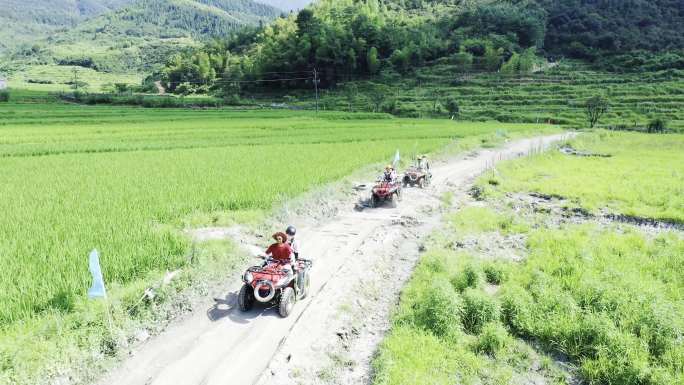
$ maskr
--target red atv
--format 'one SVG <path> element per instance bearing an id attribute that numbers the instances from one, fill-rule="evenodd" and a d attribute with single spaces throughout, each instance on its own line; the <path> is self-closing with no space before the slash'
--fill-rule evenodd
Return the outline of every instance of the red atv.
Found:
<path id="1" fill-rule="evenodd" d="M 302 259 L 297 259 L 297 271 L 293 273 L 289 266 L 289 262 L 285 262 L 273 259 L 268 259 L 263 266 L 255 266 L 248 268 L 243 277 L 243 284 L 238 297 L 238 304 L 241 311 L 250 311 L 256 301 L 263 303 L 278 303 L 279 313 L 283 318 L 289 316 L 296 301 L 304 298 L 308 295 L 310 283 L 309 272 L 313 261 Z"/>
<path id="2" fill-rule="evenodd" d="M 374 208 L 379 207 L 382 203 L 386 201 L 390 201 L 393 207 L 397 207 L 396 206 L 401 197 L 401 185 L 398 181 L 394 181 L 390 182 L 385 180 L 381 180 L 373 187 L 371 195 L 370 206 Z"/>
<path id="3" fill-rule="evenodd" d="M 403 182 L 403 186 L 406 187 L 410 185 L 411 187 L 418 186 L 421 188 L 423 188 L 429 185 L 431 181 L 431 173 L 421 168 L 414 166 L 412 166 L 405 171 Z"/>

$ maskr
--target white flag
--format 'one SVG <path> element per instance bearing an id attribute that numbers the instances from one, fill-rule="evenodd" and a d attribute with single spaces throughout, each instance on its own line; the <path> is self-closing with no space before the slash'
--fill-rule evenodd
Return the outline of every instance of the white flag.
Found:
<path id="1" fill-rule="evenodd" d="M 92 275 L 93 281 L 92 287 L 88 291 L 88 298 L 106 298 L 106 291 L 99 261 L 99 252 L 95 249 L 90 252 L 89 258 L 89 269 Z"/>
<path id="2" fill-rule="evenodd" d="M 397 149 L 393 162 L 393 165 L 396 166 L 399 162 L 401 158 L 400 157 L 399 149 Z"/>

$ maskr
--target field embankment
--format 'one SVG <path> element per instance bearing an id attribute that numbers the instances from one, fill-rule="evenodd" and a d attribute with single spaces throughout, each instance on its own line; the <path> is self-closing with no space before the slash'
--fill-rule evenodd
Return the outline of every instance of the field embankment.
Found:
<path id="1" fill-rule="evenodd" d="M 458 378 L 461 383 L 521 384 L 536 383 L 572 384 L 577 382 L 635 384 L 678 384 L 684 382 L 682 337 L 684 332 L 681 270 L 684 262 L 684 237 L 681 231 L 662 225 L 662 221 L 681 224 L 684 143 L 681 135 L 656 136 L 640 134 L 597 132 L 574 138 L 569 144 L 584 153 L 605 154 L 611 157 L 581 156 L 555 151 L 502 164 L 478 180 L 470 198 L 445 220 L 444 229 L 435 233 L 394 315 L 392 333 L 384 340 L 375 363 L 375 384 L 413 384 L 429 379 L 432 384 L 447 384 Z M 640 226 L 613 220 L 622 214 L 654 219 Z"/>

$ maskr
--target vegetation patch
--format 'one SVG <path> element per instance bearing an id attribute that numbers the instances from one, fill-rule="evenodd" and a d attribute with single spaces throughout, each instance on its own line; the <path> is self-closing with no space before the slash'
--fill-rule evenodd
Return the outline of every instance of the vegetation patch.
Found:
<path id="1" fill-rule="evenodd" d="M 539 368 L 536 372 L 544 383 L 570 384 L 575 382 L 634 384 L 678 384 L 684 379 L 682 370 L 684 327 L 684 283 L 680 273 L 684 267 L 684 235 L 676 230 L 651 231 L 638 226 L 587 219 L 581 222 L 558 220 L 558 212 L 529 209 L 508 204 L 504 194 L 532 190 L 532 186 L 552 186 L 565 178 L 574 180 L 575 188 L 568 182 L 564 194 L 574 198 L 576 203 L 594 202 L 601 207 L 617 200 L 620 207 L 631 210 L 653 210 L 662 201 L 624 198 L 638 193 L 639 184 L 614 182 L 626 172 L 648 187 L 654 197 L 666 197 L 675 187 L 667 181 L 678 173 L 679 163 L 670 162 L 648 165 L 649 157 L 676 157 L 684 148 L 681 136 L 599 132 L 574 139 L 572 145 L 583 150 L 612 153 L 613 158 L 577 157 L 555 152 L 503 163 L 495 173 L 481 177 L 477 183 L 485 192 L 485 200 L 449 216 L 443 230 L 432 237 L 431 251 L 423 257 L 403 294 L 394 318 L 393 329 L 386 338 L 375 361 L 376 384 L 407 384 L 413 374 L 434 372 L 466 384 L 491 383 L 528 383 L 531 368 Z M 431 283 L 445 278 L 453 285 L 454 306 L 447 306 L 462 332 L 445 338 L 414 315 L 433 294 Z M 464 235 L 487 238 L 493 232 L 525 235 L 527 254 L 521 261 L 491 260 L 471 246 L 453 247 Z M 431 349 L 435 355 L 423 358 L 408 352 L 399 352 L 396 347 L 426 332 L 432 341 L 421 348 Z M 443 360 L 437 354 L 448 350 L 450 359 Z M 539 189 L 548 195 L 561 191 Z M 491 365 L 488 372 L 481 371 L 482 365 Z M 673 205 L 664 210 L 677 214 Z M 599 163 L 618 161 L 608 166 Z"/>

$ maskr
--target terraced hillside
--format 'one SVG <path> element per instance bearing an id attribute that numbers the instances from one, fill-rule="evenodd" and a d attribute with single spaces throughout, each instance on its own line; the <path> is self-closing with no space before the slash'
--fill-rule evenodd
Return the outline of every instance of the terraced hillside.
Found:
<path id="1" fill-rule="evenodd" d="M 586 100 L 597 95 L 605 97 L 611 106 L 599 122 L 600 127 L 625 128 L 644 127 L 652 120 L 658 118 L 666 120 L 670 129 L 684 129 L 684 71 L 674 70 L 656 72 L 620 74 L 594 71 L 589 69 L 573 70 L 571 65 L 557 67 L 541 72 L 529 74 L 479 73 L 460 73 L 454 65 L 439 65 L 416 70 L 415 76 L 351 81 L 323 93 L 321 105 L 326 109 L 365 111 L 373 109 L 378 88 L 384 93 L 381 109 L 401 116 L 420 117 L 450 116 L 446 107 L 448 99 L 453 99 L 458 105 L 457 119 L 473 121 L 497 120 L 502 122 L 553 123 L 579 128 L 587 126 L 585 107 Z M 313 105 L 312 92 L 304 90 L 297 93 L 290 90 L 286 95 L 272 93 L 264 97 L 287 103 L 294 103 L 310 109 Z M 353 95 L 349 96 L 351 87 Z"/>

